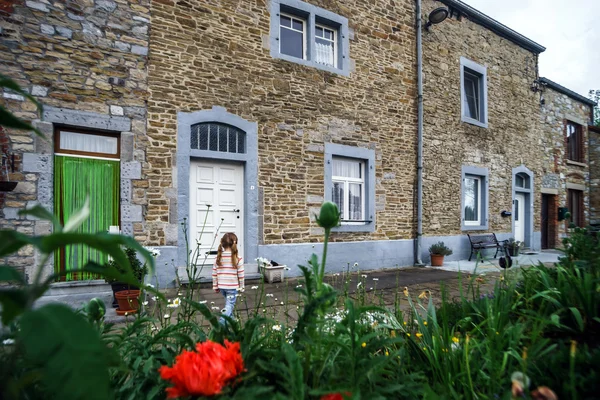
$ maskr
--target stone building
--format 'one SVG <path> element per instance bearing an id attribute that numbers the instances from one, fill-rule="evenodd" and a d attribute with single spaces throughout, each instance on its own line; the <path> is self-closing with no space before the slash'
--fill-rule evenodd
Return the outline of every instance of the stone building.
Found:
<path id="1" fill-rule="evenodd" d="M 450 13 L 447 20 L 426 30 L 423 35 L 424 109 L 424 166 L 423 231 L 425 235 L 423 253 L 427 252 L 427 244 L 442 240 L 455 251 L 451 259 L 464 259 L 470 255 L 470 246 L 466 234 L 495 232 L 499 240 L 515 237 L 531 248 L 539 249 L 540 203 L 539 189 L 544 170 L 544 149 L 541 145 L 540 97 L 530 89 L 537 78 L 538 56 L 545 48 L 459 1 L 448 0 L 441 2 L 447 5 Z M 423 3 L 424 15 L 440 5 L 438 1 L 427 0 Z"/>
<path id="2" fill-rule="evenodd" d="M 339 271 L 357 262 L 362 269 L 413 265 L 415 259 L 414 244 L 417 233 L 417 140 L 418 136 L 417 37 L 414 0 L 273 0 L 269 1 L 135 0 L 28 0 L 0 8 L 0 60 L 2 72 L 12 77 L 45 105 L 44 116 L 37 116 L 33 105 L 14 93 L 3 92 L 2 104 L 37 126 L 49 140 L 20 132 L 2 132 L 0 142 L 4 152 L 16 155 L 16 167 L 9 179 L 20 182 L 15 190 L 1 196 L 1 227 L 39 235 L 52 229 L 47 223 L 19 217 L 18 209 L 40 202 L 64 219 L 82 203 L 86 190 L 103 209 L 94 214 L 89 230 L 116 226 L 144 244 L 161 248 L 156 277 L 161 286 L 172 285 L 193 249 L 197 264 L 210 265 L 220 234 L 235 231 L 250 275 L 257 272 L 254 258 L 261 256 L 290 266 L 295 275 L 313 252 L 321 253 L 322 232 L 312 220 L 322 201 L 331 200 L 341 205 L 343 224 L 332 234 L 328 270 Z M 558 121 L 568 113 L 554 108 L 570 105 L 549 93 L 565 94 L 548 84 L 545 108 L 540 108 L 540 94 L 530 89 L 538 83 L 537 58 L 544 48 L 457 0 L 423 0 L 423 18 L 436 7 L 446 6 L 450 19 L 423 30 L 424 115 L 423 258 L 430 243 L 442 239 L 454 249 L 454 258 L 468 257 L 467 231 L 496 232 L 501 239 L 518 235 L 533 249 L 539 249 L 542 194 L 554 188 L 551 174 L 571 173 L 579 164 L 555 165 L 553 143 Z M 69 268 L 86 256 L 72 248 L 56 259 L 55 269 Z M 35 254 L 27 250 L 5 262 L 20 267 L 33 266 Z M 570 95 L 574 122 L 584 124 L 578 99 Z M 577 177 L 569 175 L 565 182 L 581 184 Z M 207 278 L 210 267 L 199 272 Z"/>
<path id="3" fill-rule="evenodd" d="M 576 226 L 585 227 L 591 222 L 590 181 L 592 153 L 590 148 L 593 139 L 588 128 L 592 119 L 594 102 L 546 78 L 542 78 L 541 82 L 543 86 L 541 114 L 542 128 L 544 133 L 542 145 L 546 152 L 546 157 L 540 190 L 542 199 L 540 212 L 541 218 L 541 249 L 553 248 L 560 244 L 560 239 L 566 235 L 571 223 Z M 560 221 L 556 214 L 559 207 L 568 209 L 572 217 Z"/>
<path id="4" fill-rule="evenodd" d="M 107 230 L 110 225 L 119 226 L 125 234 L 134 234 L 134 223 L 142 222 L 142 208 L 147 198 L 138 196 L 134 188 L 148 186 L 141 174 L 148 142 L 146 127 L 148 29 L 150 21 L 149 0 L 123 1 L 95 0 L 27 0 L 0 4 L 0 72 L 12 78 L 44 105 L 44 115 L 38 115 L 34 104 L 17 94 L 5 91 L 0 102 L 19 117 L 31 121 L 46 137 L 42 138 L 23 131 L 1 131 L 0 139 L 3 154 L 15 159 L 15 171 L 9 170 L 9 180 L 19 182 L 13 191 L 0 194 L 0 229 L 13 229 L 29 234 L 42 234 L 51 231 L 50 223 L 18 216 L 19 209 L 39 203 L 54 211 L 63 220 L 82 205 L 88 192 L 94 213 L 86 229 L 90 231 Z M 80 249 L 69 248 L 49 263 L 47 273 L 75 267 L 86 260 Z M 24 249 L 18 255 L 0 261 L 22 269 L 30 276 L 37 261 L 32 249 Z M 103 203 L 103 209 L 94 206 Z"/>

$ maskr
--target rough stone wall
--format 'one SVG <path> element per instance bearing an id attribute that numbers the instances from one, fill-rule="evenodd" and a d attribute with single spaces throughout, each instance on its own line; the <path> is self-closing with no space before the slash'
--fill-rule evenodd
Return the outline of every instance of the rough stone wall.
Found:
<path id="1" fill-rule="evenodd" d="M 558 207 L 567 207 L 567 184 L 572 183 L 584 186 L 584 217 L 586 224 L 590 221 L 590 209 L 589 188 L 590 180 L 589 138 L 587 125 L 590 120 L 590 106 L 547 87 L 543 95 L 545 104 L 541 108 L 542 127 L 544 134 L 542 138 L 542 146 L 545 151 L 544 178 L 543 187 L 558 189 L 557 197 Z M 582 126 L 584 163 L 574 163 L 568 160 L 567 151 L 566 122 L 572 121 Z M 563 223 L 559 222 L 557 233 L 559 238 L 566 234 L 568 227 L 568 220 Z"/>
<path id="2" fill-rule="evenodd" d="M 589 146 L 589 170 L 590 178 L 589 183 L 590 187 L 589 210 L 589 223 L 595 225 L 600 224 L 600 127 L 589 126 L 588 128 Z"/>
<path id="3" fill-rule="evenodd" d="M 130 120 L 130 132 L 122 132 L 122 139 L 136 148 L 125 162 L 143 162 L 145 158 L 146 136 L 147 60 L 149 20 L 149 0 L 22 0 L 9 3 L 3 1 L 0 5 L 0 71 L 12 78 L 46 107 L 58 110 L 68 109 L 86 118 L 85 112 Z M 13 93 L 3 92 L 0 102 L 19 117 L 32 121 L 47 137 L 45 141 L 26 131 L 6 131 L 6 150 L 16 156 L 16 172 L 10 174 L 10 180 L 19 182 L 15 191 L 4 194 L 4 205 L 1 210 L 0 229 L 14 229 L 29 234 L 40 234 L 51 230 L 47 223 L 23 218 L 17 215 L 18 210 L 37 201 L 52 208 L 52 184 L 53 124 L 41 121 L 34 104 Z M 35 261 L 32 249 L 23 249 L 18 256 L 0 261 L 20 268 L 33 266 Z M 142 205 L 146 201 L 144 194 L 137 191 L 131 198 L 132 204 Z M 134 186 L 147 187 L 147 182 L 134 180 Z M 29 167 L 23 162 L 24 158 L 34 161 Z"/>
<path id="4" fill-rule="evenodd" d="M 424 109 L 424 173 L 423 224 L 424 234 L 432 236 L 462 235 L 461 226 L 461 166 L 487 167 L 489 174 L 489 232 L 506 233 L 512 231 L 511 218 L 503 218 L 500 214 L 502 210 L 512 210 L 512 169 L 522 164 L 534 173 L 534 231 L 540 231 L 540 198 L 538 189 L 543 170 L 543 152 L 540 139 L 539 108 L 539 96 L 529 89 L 536 76 L 536 55 L 512 42 L 475 23 L 464 16 L 459 21 L 455 16 L 423 33 Z M 461 122 L 460 56 L 487 67 L 488 129 Z M 423 13 L 424 18 L 440 4 L 432 0 L 424 0 Z"/>
<path id="5" fill-rule="evenodd" d="M 249 121 L 258 123 L 259 147 L 259 185 L 262 193 L 264 218 L 262 244 L 318 241 L 322 237 L 310 222 L 312 213 L 324 197 L 324 143 L 329 142 L 373 148 L 376 152 L 376 174 L 377 224 L 375 233 L 346 233 L 333 235 L 335 241 L 411 238 L 414 230 L 413 193 L 415 171 L 416 103 L 414 6 L 411 1 L 380 0 L 369 2 L 362 1 L 312 0 L 307 2 L 349 18 L 351 74 L 346 77 L 271 57 L 268 49 L 270 24 L 269 5 L 263 0 L 176 1 L 172 0 L 154 0 L 152 4 L 152 21 L 149 76 L 148 135 L 152 144 L 144 170 L 149 182 L 146 221 L 148 227 L 146 240 L 153 245 L 171 244 L 162 232 L 180 221 L 171 219 L 174 196 L 177 183 L 173 172 L 176 147 L 176 113 L 208 109 L 218 105 Z"/>

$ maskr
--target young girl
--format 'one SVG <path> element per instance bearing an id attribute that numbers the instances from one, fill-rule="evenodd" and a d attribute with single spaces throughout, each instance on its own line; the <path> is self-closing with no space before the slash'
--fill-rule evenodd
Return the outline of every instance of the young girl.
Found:
<path id="1" fill-rule="evenodd" d="M 223 314 L 226 316 L 231 317 L 235 306 L 238 290 L 244 291 L 244 269 L 242 259 L 238 254 L 237 244 L 238 238 L 234 233 L 226 233 L 221 239 L 216 260 L 212 271 L 213 289 L 216 293 L 221 292 L 225 298 L 225 308 Z M 223 317 L 220 323 L 224 323 Z"/>

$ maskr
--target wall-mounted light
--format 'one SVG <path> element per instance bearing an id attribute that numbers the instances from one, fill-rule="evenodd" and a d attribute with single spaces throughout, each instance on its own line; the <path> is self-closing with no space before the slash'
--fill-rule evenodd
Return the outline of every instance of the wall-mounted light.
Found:
<path id="1" fill-rule="evenodd" d="M 440 7 L 435 9 L 430 13 L 428 17 L 428 21 L 425 26 L 425 29 L 428 30 L 431 25 L 433 25 L 438 24 L 442 22 L 447 18 L 449 14 L 448 10 L 444 7 Z"/>

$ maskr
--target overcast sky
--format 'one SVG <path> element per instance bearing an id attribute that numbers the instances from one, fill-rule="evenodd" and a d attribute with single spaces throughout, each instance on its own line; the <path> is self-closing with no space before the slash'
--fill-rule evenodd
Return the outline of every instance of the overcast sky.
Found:
<path id="1" fill-rule="evenodd" d="M 600 0 L 461 0 L 466 3 L 541 45 L 547 48 L 540 56 L 540 75 L 556 82 L 586 97 L 589 89 L 600 89 Z"/>

